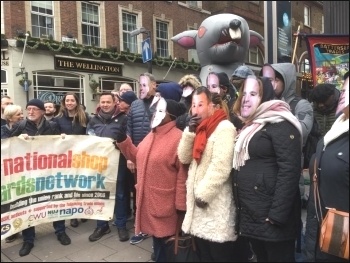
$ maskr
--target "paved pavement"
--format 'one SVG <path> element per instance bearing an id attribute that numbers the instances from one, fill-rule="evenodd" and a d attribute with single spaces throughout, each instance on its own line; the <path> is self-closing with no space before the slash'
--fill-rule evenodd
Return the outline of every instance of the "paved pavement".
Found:
<path id="1" fill-rule="evenodd" d="M 92 234 L 96 226 L 96 220 L 89 220 L 82 224 L 79 219 L 79 225 L 76 229 L 70 226 L 70 220 L 66 220 L 66 232 L 72 240 L 71 244 L 67 246 L 61 245 L 55 236 L 53 227 L 51 223 L 40 225 L 36 227 L 36 234 L 35 245 L 30 254 L 24 257 L 20 257 L 18 253 L 22 245 L 22 238 L 20 234 L 16 241 L 9 243 L 5 243 L 5 241 L 1 241 L 1 262 L 92 262 L 154 262 L 151 260 L 152 246 L 152 238 L 149 238 L 138 244 L 132 246 L 129 241 L 120 243 L 117 232 L 117 228 L 110 223 L 111 233 L 105 235 L 99 240 L 91 243 L 88 239 L 89 235 Z M 127 228 L 130 233 L 130 238 L 134 233 L 134 220 L 127 221 Z M 302 209 L 302 216 L 305 229 L 306 210 Z M 308 186 L 305 191 L 308 192 Z M 309 176 L 305 173 L 305 177 Z M 254 258 L 253 262 L 257 262 Z"/>
<path id="2" fill-rule="evenodd" d="M 61 245 L 55 236 L 53 227 L 51 223 L 36 226 L 36 237 L 34 247 L 29 255 L 21 258 L 18 253 L 22 245 L 22 237 L 20 234 L 17 240 L 11 243 L 5 243 L 5 240 L 1 241 L 1 262 L 154 262 L 151 260 L 152 246 L 152 238 L 148 238 L 139 244 L 133 245 L 128 242 L 120 242 L 118 237 L 117 228 L 110 223 L 111 233 L 103 236 L 100 240 L 93 242 L 88 241 L 89 234 L 92 234 L 96 226 L 96 220 L 89 220 L 82 224 L 79 219 L 79 225 L 76 229 L 70 226 L 70 220 L 66 220 L 66 232 L 72 240 L 71 244 L 67 246 Z M 127 222 L 127 228 L 130 233 L 130 238 L 134 233 L 134 220 Z"/>

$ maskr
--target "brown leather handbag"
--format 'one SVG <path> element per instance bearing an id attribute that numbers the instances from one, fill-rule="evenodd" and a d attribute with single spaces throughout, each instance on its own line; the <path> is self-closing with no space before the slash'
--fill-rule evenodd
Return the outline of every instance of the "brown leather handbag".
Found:
<path id="1" fill-rule="evenodd" d="M 322 221 L 320 229 L 319 242 L 320 250 L 325 253 L 332 254 L 332 255 L 346 259 L 349 259 L 349 212 L 345 212 L 339 211 L 333 208 L 327 208 L 327 214 L 323 219 L 321 203 L 318 186 L 318 180 L 316 158 L 314 164 L 314 173 L 313 177 L 314 191 L 315 208 L 317 217 L 319 222 Z M 318 216 L 318 212 L 320 213 L 321 219 Z"/>

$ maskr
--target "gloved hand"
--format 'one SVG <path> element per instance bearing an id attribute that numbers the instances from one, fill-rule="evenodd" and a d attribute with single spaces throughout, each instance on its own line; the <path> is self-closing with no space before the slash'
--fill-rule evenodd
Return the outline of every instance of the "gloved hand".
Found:
<path id="1" fill-rule="evenodd" d="M 203 209 L 207 207 L 208 205 L 208 203 L 204 201 L 200 200 L 202 199 L 196 198 L 195 197 L 195 201 L 196 205 L 200 208 L 204 208 Z"/>
<path id="2" fill-rule="evenodd" d="M 117 132 L 116 141 L 118 143 L 125 141 L 127 137 L 126 132 L 127 126 L 127 122 L 126 117 L 123 122 Z"/>
<path id="3" fill-rule="evenodd" d="M 177 214 L 180 215 L 185 215 L 186 211 L 178 210 L 176 210 Z"/>
<path id="4" fill-rule="evenodd" d="M 191 116 L 189 122 L 189 131 L 191 132 L 195 132 L 198 125 L 199 125 L 201 118 L 202 117 L 200 117 L 196 114 L 195 114 Z"/>

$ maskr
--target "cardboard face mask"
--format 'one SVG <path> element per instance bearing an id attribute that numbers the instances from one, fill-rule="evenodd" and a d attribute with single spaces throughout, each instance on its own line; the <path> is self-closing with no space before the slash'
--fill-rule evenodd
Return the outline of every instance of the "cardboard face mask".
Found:
<path id="1" fill-rule="evenodd" d="M 194 90 L 194 88 L 190 86 L 185 86 L 183 89 L 182 97 L 186 97 L 185 98 L 191 95 Z"/>
<path id="2" fill-rule="evenodd" d="M 164 98 L 160 98 L 157 104 L 155 113 L 154 113 L 151 124 L 151 128 L 154 128 L 160 125 L 163 119 L 165 118 L 166 114 L 166 110 L 167 104 Z"/>
<path id="3" fill-rule="evenodd" d="M 149 89 L 150 91 L 149 82 L 149 78 L 145 76 L 140 76 L 140 99 L 145 99 L 148 95 Z"/>
<path id="4" fill-rule="evenodd" d="M 161 94 L 159 92 L 155 92 L 157 93 L 155 94 L 150 106 L 151 107 L 159 101 L 161 97 Z"/>

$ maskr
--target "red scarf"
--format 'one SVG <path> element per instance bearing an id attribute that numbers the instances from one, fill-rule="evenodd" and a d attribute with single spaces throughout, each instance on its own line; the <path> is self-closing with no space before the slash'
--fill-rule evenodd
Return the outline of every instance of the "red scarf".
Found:
<path id="1" fill-rule="evenodd" d="M 207 118 L 200 123 L 196 130 L 196 134 L 194 142 L 193 151 L 193 157 L 197 162 L 197 164 L 199 164 L 203 153 L 207 143 L 207 140 L 214 131 L 218 125 L 222 120 L 226 120 L 228 119 L 227 115 L 223 109 L 219 109 L 215 111 L 213 115 Z"/>

